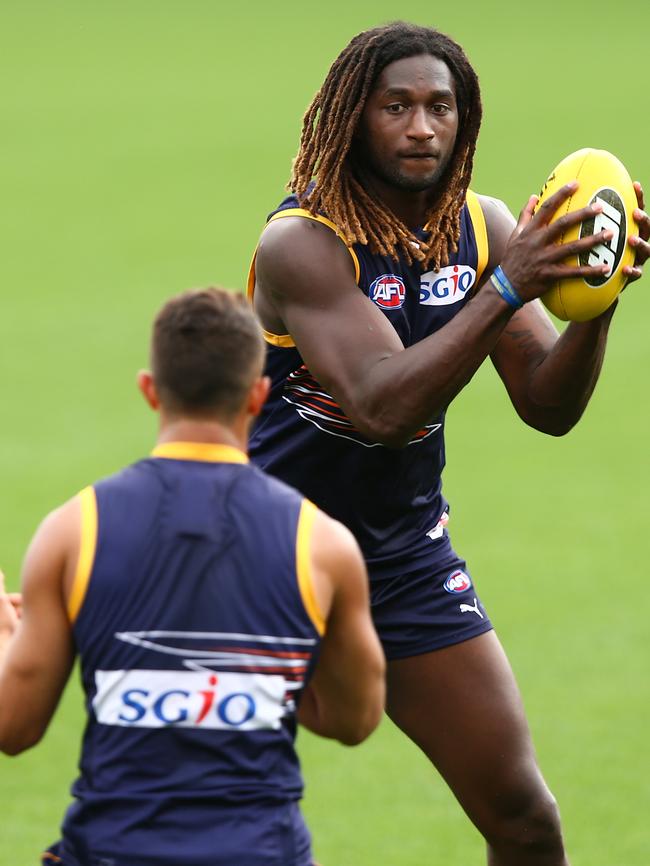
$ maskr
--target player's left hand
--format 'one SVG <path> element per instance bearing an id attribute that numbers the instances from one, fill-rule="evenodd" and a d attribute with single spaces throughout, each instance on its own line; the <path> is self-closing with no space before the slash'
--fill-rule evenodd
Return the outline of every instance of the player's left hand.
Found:
<path id="1" fill-rule="evenodd" d="M 0 631 L 10 635 L 14 633 L 17 627 L 22 614 L 22 596 L 18 593 L 9 593 L 5 592 L 4 575 L 0 570 Z"/>
<path id="2" fill-rule="evenodd" d="M 639 182 L 634 182 L 634 187 L 639 207 L 634 212 L 634 218 L 637 222 L 639 227 L 638 235 L 633 235 L 628 238 L 628 242 L 635 250 L 635 258 L 634 265 L 624 267 L 623 272 L 628 278 L 628 282 L 632 282 L 639 279 L 642 275 L 644 262 L 650 258 L 650 216 L 645 212 L 644 205 L 644 197 L 643 190 Z"/>

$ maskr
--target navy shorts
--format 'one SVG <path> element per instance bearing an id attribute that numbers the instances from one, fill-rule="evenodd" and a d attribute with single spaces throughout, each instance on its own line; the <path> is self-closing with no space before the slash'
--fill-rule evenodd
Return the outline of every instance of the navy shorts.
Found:
<path id="1" fill-rule="evenodd" d="M 375 625 L 388 661 L 422 654 L 467 640 L 492 629 L 492 624 L 481 602 L 466 564 L 453 549 L 446 530 L 442 537 L 433 542 L 429 550 L 411 559 L 406 558 L 398 570 L 393 562 L 390 567 L 369 562 L 371 609 Z"/>

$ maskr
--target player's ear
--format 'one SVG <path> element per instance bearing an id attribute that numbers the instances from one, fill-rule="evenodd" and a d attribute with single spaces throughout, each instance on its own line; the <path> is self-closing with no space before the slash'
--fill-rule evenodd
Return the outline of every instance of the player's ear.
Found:
<path id="1" fill-rule="evenodd" d="M 150 371 L 142 370 L 137 373 L 137 384 L 139 389 L 148 405 L 154 410 L 160 409 L 160 403 L 157 392 L 154 379 Z"/>
<path id="2" fill-rule="evenodd" d="M 263 406 L 267 399 L 271 385 L 271 379 L 267 376 L 263 376 L 256 379 L 251 386 L 248 399 L 248 411 L 251 416 L 256 417 L 260 414 Z"/>

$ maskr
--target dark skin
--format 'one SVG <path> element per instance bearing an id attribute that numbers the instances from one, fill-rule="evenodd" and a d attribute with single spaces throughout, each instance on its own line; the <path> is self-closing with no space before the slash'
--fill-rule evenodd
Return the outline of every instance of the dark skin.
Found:
<path id="1" fill-rule="evenodd" d="M 297 217 L 274 222 L 264 231 L 257 257 L 256 309 L 268 331 L 291 334 L 312 374 L 335 397 L 358 429 L 371 439 L 393 447 L 405 446 L 414 433 L 451 402 L 489 354 L 492 358 L 519 415 L 535 428 L 555 435 L 567 432 L 582 414 L 598 376 L 613 308 L 589 323 L 571 323 L 560 339 L 540 304 L 528 304 L 515 314 L 486 279 L 499 261 L 524 300 L 538 298 L 558 276 L 587 276 L 602 272 L 602 268 L 572 267 L 561 262 L 569 254 L 593 247 L 606 237 L 606 232 L 562 247 L 555 243 L 562 231 L 595 212 L 587 207 L 548 225 L 556 208 L 571 194 L 568 186 L 549 199 L 533 217 L 534 197 L 529 200 L 516 227 L 517 236 L 509 243 L 516 224 L 506 209 L 490 199 L 481 196 L 492 254 L 481 291 L 446 327 L 407 350 L 379 309 L 357 289 L 349 255 L 337 237 L 326 227 Z M 444 63 L 428 56 L 397 61 L 383 71 L 364 111 L 363 131 L 382 140 L 376 156 L 393 161 L 413 185 L 435 172 L 440 159 L 399 157 L 403 153 L 434 147 L 448 158 L 455 138 L 458 120 L 455 101 L 447 95 L 454 90 L 453 78 Z M 374 191 L 411 227 L 422 223 L 431 188 L 417 192 L 399 187 L 373 174 Z M 636 245 L 639 264 L 650 254 L 646 239 Z M 414 60 L 424 60 L 424 69 L 415 71 L 411 85 L 410 70 Z M 638 211 L 645 236 L 650 235 L 648 216 Z M 641 275 L 637 267 L 631 277 Z"/>
<path id="2" fill-rule="evenodd" d="M 607 333 L 616 304 L 591 322 L 569 324 L 560 337 L 538 299 L 558 277 L 588 276 L 605 272 L 603 267 L 567 266 L 566 257 L 609 239 L 606 232 L 561 246 L 556 243 L 562 232 L 598 211 L 588 207 L 550 223 L 555 211 L 577 186 L 569 183 L 534 212 L 537 198 L 531 196 L 517 223 L 500 201 L 479 196 L 487 224 L 490 257 L 480 291 L 451 321 L 431 336 L 406 349 L 385 316 L 357 287 L 349 254 L 334 233 L 322 225 L 295 216 L 271 223 L 265 230 L 257 253 L 255 307 L 267 331 L 292 336 L 309 370 L 368 438 L 391 447 L 404 447 L 414 433 L 449 405 L 487 357 L 491 357 L 518 414 L 529 425 L 555 436 L 565 433 L 578 421 L 595 387 L 604 356 Z M 487 841 L 489 866 L 567 866 L 555 804 L 538 768 L 515 679 L 495 633 L 491 632 L 442 650 L 388 663 L 387 713 L 435 764 Z M 443 62 L 426 54 L 397 61 L 383 69 L 367 101 L 357 135 L 368 188 L 411 228 L 423 225 L 430 196 L 453 150 L 459 121 L 454 78 Z M 635 265 L 626 271 L 629 281 L 638 279 L 650 252 L 650 221 L 644 212 L 642 190 L 637 183 L 639 235 L 628 239 L 636 251 Z M 517 312 L 502 299 L 488 278 L 499 263 L 526 304 Z M 440 736 L 440 732 L 455 731 L 454 737 Z"/>

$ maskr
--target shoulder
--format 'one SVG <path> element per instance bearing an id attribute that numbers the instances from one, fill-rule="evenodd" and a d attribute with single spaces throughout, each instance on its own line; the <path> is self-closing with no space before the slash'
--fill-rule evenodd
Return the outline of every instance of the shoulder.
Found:
<path id="1" fill-rule="evenodd" d="M 304 500 L 301 512 L 298 536 L 298 561 L 308 559 L 311 582 L 323 630 L 333 604 L 355 605 L 360 603 L 364 611 L 368 610 L 367 586 L 368 578 L 364 561 L 358 544 L 349 529 L 320 510 L 308 500 Z"/>
<path id="2" fill-rule="evenodd" d="M 484 216 L 488 241 L 489 258 L 486 270 L 487 277 L 501 260 L 508 242 L 516 225 L 516 220 L 508 207 L 502 200 L 490 196 L 477 194 L 477 198 Z"/>
<path id="3" fill-rule="evenodd" d="M 476 197 L 482 209 L 488 228 L 508 224 L 511 228 L 511 232 L 516 223 L 515 219 L 507 205 L 500 199 L 482 194 L 476 194 Z"/>
<path id="4" fill-rule="evenodd" d="M 28 593 L 33 590 L 54 590 L 66 596 L 66 591 L 79 554 L 82 519 L 87 502 L 94 502 L 93 488 L 89 487 L 51 512 L 44 518 L 33 535 L 26 554 L 23 570 L 23 592 Z"/>
<path id="5" fill-rule="evenodd" d="M 340 245 L 340 237 L 335 226 L 324 219 L 313 218 L 306 213 L 295 213 L 285 211 L 280 218 L 273 219 L 267 223 L 262 233 L 258 247 L 258 255 L 266 256 L 270 254 L 277 256 L 289 252 L 295 255 L 296 249 L 287 249 L 296 242 L 318 247 L 324 245 Z"/>
<path id="6" fill-rule="evenodd" d="M 338 228 L 324 217 L 313 216 L 305 212 L 290 212 L 284 211 L 282 217 L 271 220 L 264 229 L 257 248 L 255 269 L 258 283 L 286 286 L 287 276 L 303 280 L 305 275 L 322 274 L 325 269 L 343 270 L 347 273 L 354 273 L 354 264 L 350 248 Z"/>
<path id="7" fill-rule="evenodd" d="M 313 525 L 312 554 L 321 566 L 328 565 L 333 572 L 339 571 L 344 574 L 344 567 L 348 566 L 351 562 L 363 565 L 363 558 L 358 544 L 352 532 L 340 522 L 330 517 L 322 511 L 309 503 L 314 510 Z"/>
<path id="8" fill-rule="evenodd" d="M 304 499 L 301 493 L 283 481 L 271 475 L 255 464 L 249 463 L 246 471 L 242 472 L 239 478 L 239 484 L 243 485 L 249 495 L 263 500 L 268 503 L 269 507 L 277 506 L 278 507 L 285 506 L 289 508 L 299 510 Z M 273 516 L 274 511 L 269 510 L 269 519 Z"/>
<path id="9" fill-rule="evenodd" d="M 93 488 L 89 486 L 63 504 L 47 514 L 38 527 L 32 541 L 32 546 L 36 543 L 41 545 L 45 544 L 60 547 L 67 537 L 74 534 L 79 524 L 84 500 L 93 495 Z"/>
<path id="10" fill-rule="evenodd" d="M 161 460 L 150 457 L 146 457 L 94 482 L 92 486 L 98 499 L 105 503 L 113 500 L 120 501 L 121 497 L 140 494 L 145 496 L 151 494 L 153 488 L 165 487 L 166 481 L 166 469 L 170 469 L 170 461 Z"/>

